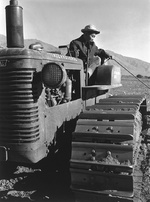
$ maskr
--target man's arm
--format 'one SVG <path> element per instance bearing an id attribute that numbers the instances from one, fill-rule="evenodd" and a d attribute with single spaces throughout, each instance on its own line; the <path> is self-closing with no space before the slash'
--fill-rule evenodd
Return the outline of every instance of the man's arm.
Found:
<path id="1" fill-rule="evenodd" d="M 72 57 L 74 57 L 78 58 L 79 56 L 79 48 L 78 50 L 77 46 L 74 41 L 72 41 L 69 46 L 69 53 L 70 53 Z"/>
<path id="2" fill-rule="evenodd" d="M 105 59 L 110 58 L 112 58 L 112 56 L 111 56 L 106 52 L 104 52 L 106 51 L 102 49 L 98 49 L 96 53 L 96 55 L 98 55 L 101 59 L 101 64 L 103 64 Z"/>

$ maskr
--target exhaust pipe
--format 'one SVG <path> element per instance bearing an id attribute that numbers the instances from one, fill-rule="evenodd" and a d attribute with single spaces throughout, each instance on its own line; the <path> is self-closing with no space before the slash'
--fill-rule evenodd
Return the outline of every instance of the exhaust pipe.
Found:
<path id="1" fill-rule="evenodd" d="M 7 43 L 7 47 L 10 48 L 23 48 L 24 46 L 23 26 L 23 8 L 19 6 L 18 5 L 18 1 L 16 0 L 10 0 L 10 5 L 6 6 L 6 25 Z"/>

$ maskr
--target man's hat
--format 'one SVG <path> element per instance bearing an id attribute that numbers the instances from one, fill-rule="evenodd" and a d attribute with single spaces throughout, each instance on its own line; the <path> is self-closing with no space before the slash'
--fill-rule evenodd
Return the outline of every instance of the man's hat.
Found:
<path id="1" fill-rule="evenodd" d="M 99 31 L 98 31 L 94 25 L 87 25 L 87 27 L 86 25 L 84 29 L 81 29 L 81 32 L 85 33 L 88 32 L 92 32 L 96 34 L 99 34 L 101 32 Z"/>

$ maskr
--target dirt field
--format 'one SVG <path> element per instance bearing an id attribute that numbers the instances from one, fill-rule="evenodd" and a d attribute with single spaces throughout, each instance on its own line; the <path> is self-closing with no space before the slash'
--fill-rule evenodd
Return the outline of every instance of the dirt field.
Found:
<path id="1" fill-rule="evenodd" d="M 147 87 L 135 78 L 132 76 L 122 76 L 122 87 L 117 88 L 110 90 L 110 94 L 141 94 L 146 96 L 147 100 L 148 111 L 150 111 L 150 83 L 150 79 L 141 79 L 142 82 L 146 84 L 149 88 Z"/>
<path id="2" fill-rule="evenodd" d="M 68 188 L 69 178 L 68 174 L 60 176 L 57 172 L 54 172 L 53 167 L 50 168 L 47 164 L 43 173 L 38 167 L 19 166 L 13 170 L 13 174 L 11 173 L 12 169 L 8 166 L 2 171 L 0 169 L 0 201 L 17 201 L 21 202 L 26 201 L 34 201 L 39 202 L 43 201 L 60 202 L 71 202 L 75 201 L 74 197 Z M 136 199 L 135 197 L 134 202 L 150 202 L 150 163 L 149 159 L 150 155 L 150 144 L 146 144 L 144 143 L 141 148 L 140 157 L 139 155 L 138 164 L 136 170 L 135 182 L 134 186 L 136 194 Z M 147 99 L 148 110 L 150 111 L 150 90 L 148 89 L 142 84 L 140 82 L 129 76 L 122 78 L 122 82 L 123 86 L 121 88 L 115 89 L 110 91 L 110 94 L 142 94 L 146 95 Z M 150 79 L 143 79 L 142 81 L 149 85 L 150 85 Z M 150 116 L 148 116 L 149 123 L 150 125 Z M 52 158 L 51 165 L 54 163 Z M 148 131 L 150 135 L 150 128 Z"/>

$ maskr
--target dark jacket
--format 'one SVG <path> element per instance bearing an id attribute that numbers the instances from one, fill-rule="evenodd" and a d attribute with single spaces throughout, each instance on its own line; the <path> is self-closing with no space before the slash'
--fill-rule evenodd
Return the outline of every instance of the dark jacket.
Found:
<path id="1" fill-rule="evenodd" d="M 83 36 L 82 34 L 80 37 L 72 41 L 71 42 L 69 47 L 70 55 L 73 57 L 79 58 L 83 60 L 85 66 L 87 63 L 87 55 L 89 59 L 88 63 L 90 64 L 90 60 L 95 56 L 99 56 L 101 59 L 102 63 L 105 61 L 103 60 L 109 57 L 109 55 L 102 49 L 98 49 L 98 48 L 95 44 L 94 42 L 90 42 L 90 45 L 89 43 L 87 44 Z"/>

